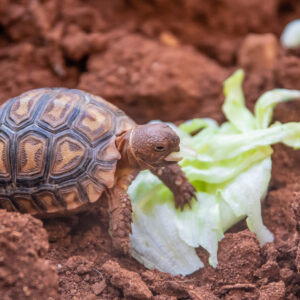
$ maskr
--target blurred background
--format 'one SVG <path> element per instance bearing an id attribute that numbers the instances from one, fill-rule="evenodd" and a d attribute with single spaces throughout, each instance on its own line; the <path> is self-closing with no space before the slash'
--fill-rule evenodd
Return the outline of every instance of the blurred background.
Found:
<path id="1" fill-rule="evenodd" d="M 300 2 L 295 0 L 168 0 L 0 0 L 0 102 L 27 90 L 40 87 L 57 86 L 82 89 L 101 96 L 119 106 L 138 122 L 144 122 L 154 119 L 177 121 L 199 116 L 214 117 L 221 122 L 222 82 L 236 67 L 243 67 L 247 73 L 245 88 L 250 109 L 259 94 L 263 91 L 275 87 L 282 87 L 300 89 L 300 58 L 296 51 L 287 51 L 280 46 L 279 37 L 286 24 L 300 15 Z"/>

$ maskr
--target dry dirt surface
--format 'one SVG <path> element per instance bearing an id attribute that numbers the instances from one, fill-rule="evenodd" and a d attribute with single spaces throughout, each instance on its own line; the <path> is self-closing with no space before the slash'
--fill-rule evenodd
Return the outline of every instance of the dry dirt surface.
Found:
<path id="1" fill-rule="evenodd" d="M 278 38 L 285 25 L 300 14 L 300 5 L 298 0 L 250 0 L 246 1 L 224 0 L 199 1 L 195 0 L 115 0 L 107 1 L 85 0 L 1 0 L 0 5 L 0 102 L 31 88 L 50 86 L 60 86 L 83 89 L 102 96 L 120 107 L 138 122 L 160 119 L 177 122 L 194 117 L 212 117 L 221 122 L 224 118 L 221 112 L 222 94 L 222 82 L 236 67 L 243 67 L 247 73 L 245 87 L 248 107 L 252 109 L 255 100 L 262 92 L 275 87 L 300 89 L 300 51 L 289 52 L 281 48 Z M 300 298 L 300 153 L 279 145 L 275 147 L 272 181 L 268 195 L 263 205 L 264 222 L 275 235 L 275 241 L 260 248 L 256 237 L 247 230 L 243 222 L 233 227 L 220 244 L 218 269 L 208 266 L 187 277 L 175 277 L 156 271 L 147 270 L 132 258 L 119 256 L 113 251 L 108 233 L 108 216 L 105 202 L 94 214 L 84 214 L 71 218 L 40 221 L 26 215 L 0 211 L 0 299 L 10 300 L 37 299 L 155 299 L 160 300 L 191 299 L 196 300 L 224 299 L 295 300 Z M 283 121 L 300 121 L 300 103 L 283 104 L 276 110 L 275 119 Z M 207 253 L 198 248 L 200 257 L 207 262 Z"/>

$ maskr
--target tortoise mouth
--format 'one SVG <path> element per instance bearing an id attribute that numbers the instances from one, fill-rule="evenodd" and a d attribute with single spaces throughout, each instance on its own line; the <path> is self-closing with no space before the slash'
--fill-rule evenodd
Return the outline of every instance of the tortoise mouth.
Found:
<path id="1" fill-rule="evenodd" d="M 182 156 L 181 156 L 180 152 L 174 152 L 170 153 L 167 157 L 166 156 L 164 160 L 168 162 L 178 162 L 182 160 Z"/>

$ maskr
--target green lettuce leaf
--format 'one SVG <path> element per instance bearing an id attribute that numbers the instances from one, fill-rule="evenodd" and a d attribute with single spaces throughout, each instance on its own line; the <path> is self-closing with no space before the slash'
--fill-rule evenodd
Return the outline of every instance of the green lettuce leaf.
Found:
<path id="1" fill-rule="evenodd" d="M 176 275 L 180 274 L 187 275 L 204 266 L 195 252 L 195 248 L 201 246 L 209 252 L 209 262 L 212 266 L 217 267 L 217 259 L 218 243 L 224 236 L 224 232 L 237 222 L 246 217 L 247 224 L 250 230 L 255 233 L 261 245 L 274 239 L 271 232 L 264 226 L 261 215 L 261 201 L 267 192 L 268 186 L 270 180 L 272 164 L 271 160 L 272 150 L 271 145 L 281 142 L 296 149 L 300 147 L 300 123 L 292 123 L 282 124 L 278 122 L 270 126 L 274 108 L 279 103 L 294 99 L 300 98 L 300 92 L 281 89 L 273 90 L 262 95 L 258 100 L 255 107 L 255 115 L 246 108 L 242 87 L 244 75 L 243 70 L 237 70 L 224 84 L 225 102 L 223 106 L 224 113 L 228 121 L 219 126 L 213 119 L 196 119 L 190 120 L 177 127 L 173 124 L 169 124 L 179 134 L 181 141 L 181 152 L 183 159 L 180 164 L 188 179 L 196 189 L 196 197 L 193 201 L 192 209 L 186 208 L 183 212 L 175 209 L 172 193 L 162 182 L 148 171 L 141 172 L 130 186 L 128 192 L 132 200 L 133 210 L 133 220 L 131 240 L 132 248 L 132 256 L 149 268 L 155 268 Z"/>

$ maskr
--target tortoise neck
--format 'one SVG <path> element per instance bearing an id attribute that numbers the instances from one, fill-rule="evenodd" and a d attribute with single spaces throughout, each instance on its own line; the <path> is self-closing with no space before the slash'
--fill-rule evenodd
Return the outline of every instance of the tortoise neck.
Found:
<path id="1" fill-rule="evenodd" d="M 137 157 L 134 151 L 134 148 L 132 144 L 132 138 L 134 133 L 135 127 L 123 133 L 118 137 L 116 141 L 117 147 L 121 155 L 121 159 L 119 162 L 120 167 L 129 168 L 135 170 L 143 170 L 151 167 L 149 164 L 149 166 L 143 161 Z"/>

